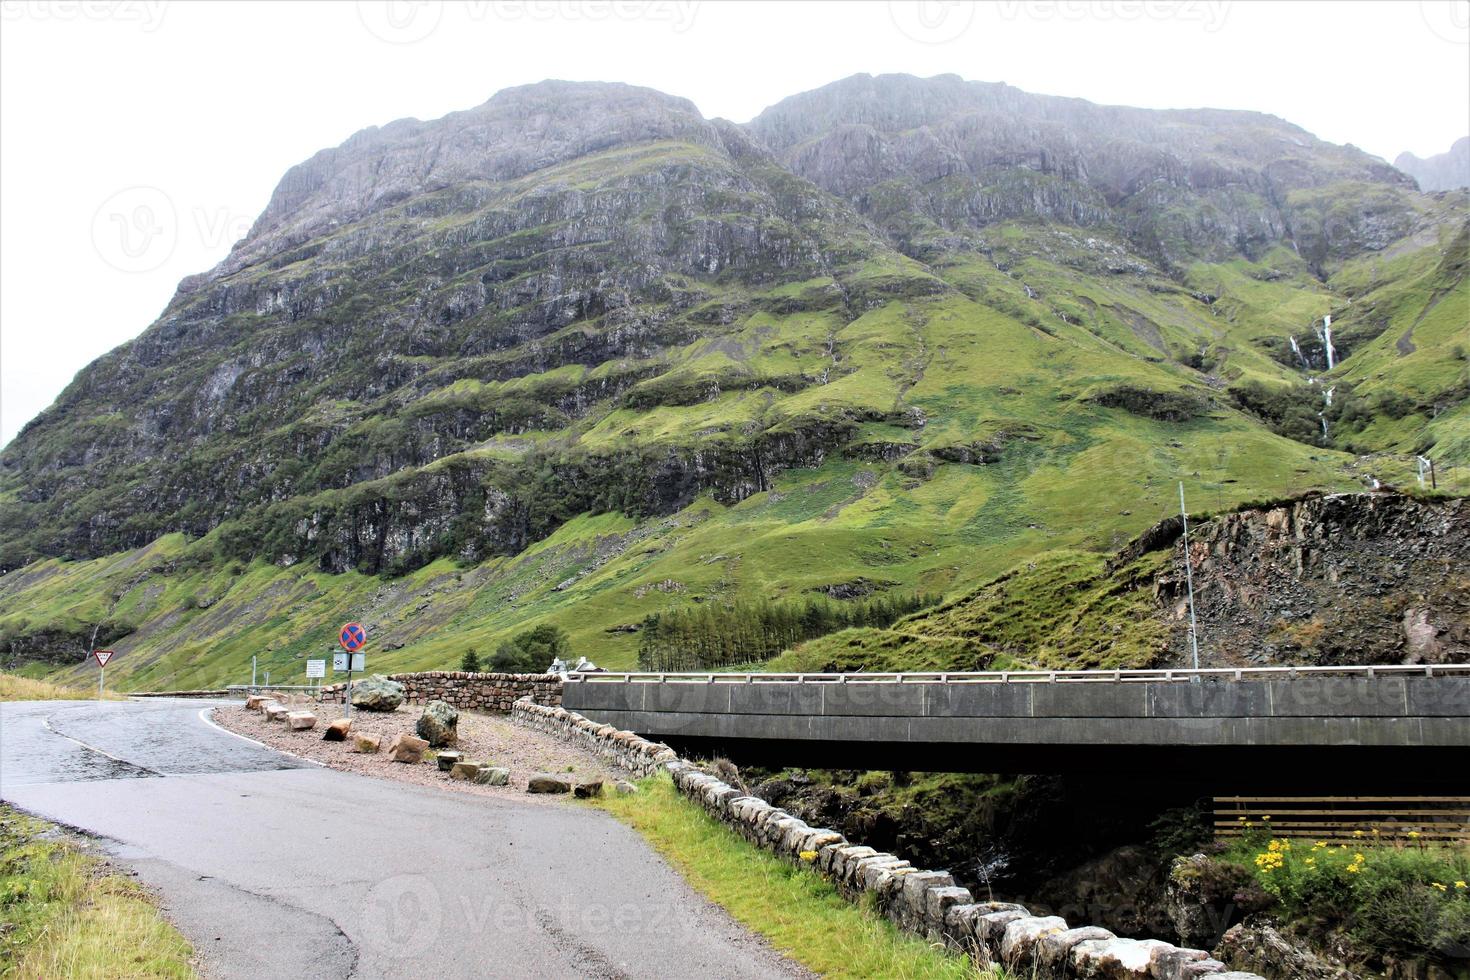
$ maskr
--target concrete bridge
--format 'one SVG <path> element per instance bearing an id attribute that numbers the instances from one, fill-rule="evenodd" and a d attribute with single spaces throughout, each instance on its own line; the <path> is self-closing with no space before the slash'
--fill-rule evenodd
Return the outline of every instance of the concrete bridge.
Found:
<path id="1" fill-rule="evenodd" d="M 1470 670 L 1470 665 L 1266 668 L 1193 670 L 868 674 L 688 674 L 608 673 L 572 675 L 564 687 L 563 704 L 589 718 L 638 732 L 696 754 L 725 754 L 743 762 L 776 766 L 983 772 L 1097 772 L 1140 769 L 1187 778 L 1208 772 L 1213 786 L 1341 788 L 1346 774 L 1377 790 L 1463 784 L 1470 769 Z"/>

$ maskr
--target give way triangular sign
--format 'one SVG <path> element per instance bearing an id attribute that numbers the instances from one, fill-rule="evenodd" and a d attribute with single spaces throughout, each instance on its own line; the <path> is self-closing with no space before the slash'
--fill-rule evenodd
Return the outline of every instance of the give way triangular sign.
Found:
<path id="1" fill-rule="evenodd" d="M 95 650 L 93 654 L 100 666 L 105 666 L 114 655 L 114 651 L 110 650 Z"/>

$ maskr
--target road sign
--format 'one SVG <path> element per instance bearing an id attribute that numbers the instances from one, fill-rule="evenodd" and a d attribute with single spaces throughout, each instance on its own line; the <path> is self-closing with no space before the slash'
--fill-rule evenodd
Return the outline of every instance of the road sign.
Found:
<path id="1" fill-rule="evenodd" d="M 94 650 L 93 655 L 99 664 L 99 667 L 104 667 L 113 656 L 115 651 L 109 650 Z"/>
<path id="2" fill-rule="evenodd" d="M 307 660 L 306 665 L 306 676 L 308 679 L 317 678 L 324 678 L 326 662 L 323 658 L 314 660 Z"/>
<path id="3" fill-rule="evenodd" d="M 359 653 L 350 655 L 352 662 L 348 662 L 349 654 L 336 652 L 333 656 L 333 672 L 340 672 L 348 671 L 361 672 L 365 671 L 365 654 Z"/>
<path id="4" fill-rule="evenodd" d="M 339 632 L 339 643 L 346 650 L 354 653 L 360 650 L 365 646 L 367 637 L 365 628 L 358 622 L 348 622 L 342 626 Z"/>

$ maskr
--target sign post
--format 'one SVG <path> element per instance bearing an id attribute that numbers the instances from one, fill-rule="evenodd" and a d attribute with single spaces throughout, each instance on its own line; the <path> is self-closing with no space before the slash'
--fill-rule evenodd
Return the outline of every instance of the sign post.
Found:
<path id="1" fill-rule="evenodd" d="M 94 650 L 93 655 L 99 665 L 99 688 L 98 701 L 103 700 L 104 696 L 105 676 L 105 666 L 115 653 L 111 650 Z"/>
<path id="2" fill-rule="evenodd" d="M 367 636 L 365 628 L 357 621 L 350 621 L 342 626 L 339 632 L 339 644 L 347 651 L 346 662 L 347 678 L 345 692 L 345 715 L 351 717 L 352 670 L 356 667 L 366 666 L 357 654 L 365 646 Z"/>
<path id="3" fill-rule="evenodd" d="M 306 662 L 306 675 L 309 684 L 315 678 L 320 686 L 320 681 L 325 675 L 325 669 L 326 661 L 323 659 L 308 659 Z"/>

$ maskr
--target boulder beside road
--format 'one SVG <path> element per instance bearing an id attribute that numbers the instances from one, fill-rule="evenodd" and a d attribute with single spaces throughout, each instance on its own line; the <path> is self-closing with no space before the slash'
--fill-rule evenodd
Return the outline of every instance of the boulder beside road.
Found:
<path id="1" fill-rule="evenodd" d="M 425 707 L 423 713 L 416 723 L 416 733 L 433 747 L 440 748 L 456 744 L 458 739 L 457 725 L 459 714 L 456 708 L 442 700 L 432 700 Z"/>
<path id="2" fill-rule="evenodd" d="M 538 773 L 531 776 L 528 783 L 526 792 L 534 794 L 564 794 L 572 792 L 575 784 L 571 778 L 560 774 Z"/>
<path id="3" fill-rule="evenodd" d="M 354 682 L 352 687 L 351 702 L 352 706 L 363 710 L 381 712 L 390 712 L 396 710 L 405 700 L 403 684 L 379 675 L 373 675 L 365 680 Z"/>
<path id="4" fill-rule="evenodd" d="M 354 751 L 365 754 L 375 754 L 380 751 L 381 739 L 379 735 L 367 733 L 359 733 L 354 736 Z"/>
<path id="5" fill-rule="evenodd" d="M 508 768 L 489 766 L 481 766 L 473 779 L 474 783 L 482 785 L 501 786 L 508 785 L 510 772 Z"/>
<path id="6" fill-rule="evenodd" d="M 323 741 L 345 741 L 351 727 L 351 720 L 345 717 L 336 719 L 329 723 L 324 731 Z"/>
<path id="7" fill-rule="evenodd" d="M 293 730 L 309 730 L 314 728 L 318 722 L 315 714 L 309 711 L 292 711 L 287 714 L 286 720 L 289 728 Z"/>
<path id="8" fill-rule="evenodd" d="M 406 733 L 402 733 L 395 736 L 390 742 L 387 749 L 388 754 L 392 762 L 413 763 L 418 763 L 422 761 L 424 753 L 428 747 L 428 741 Z"/>

